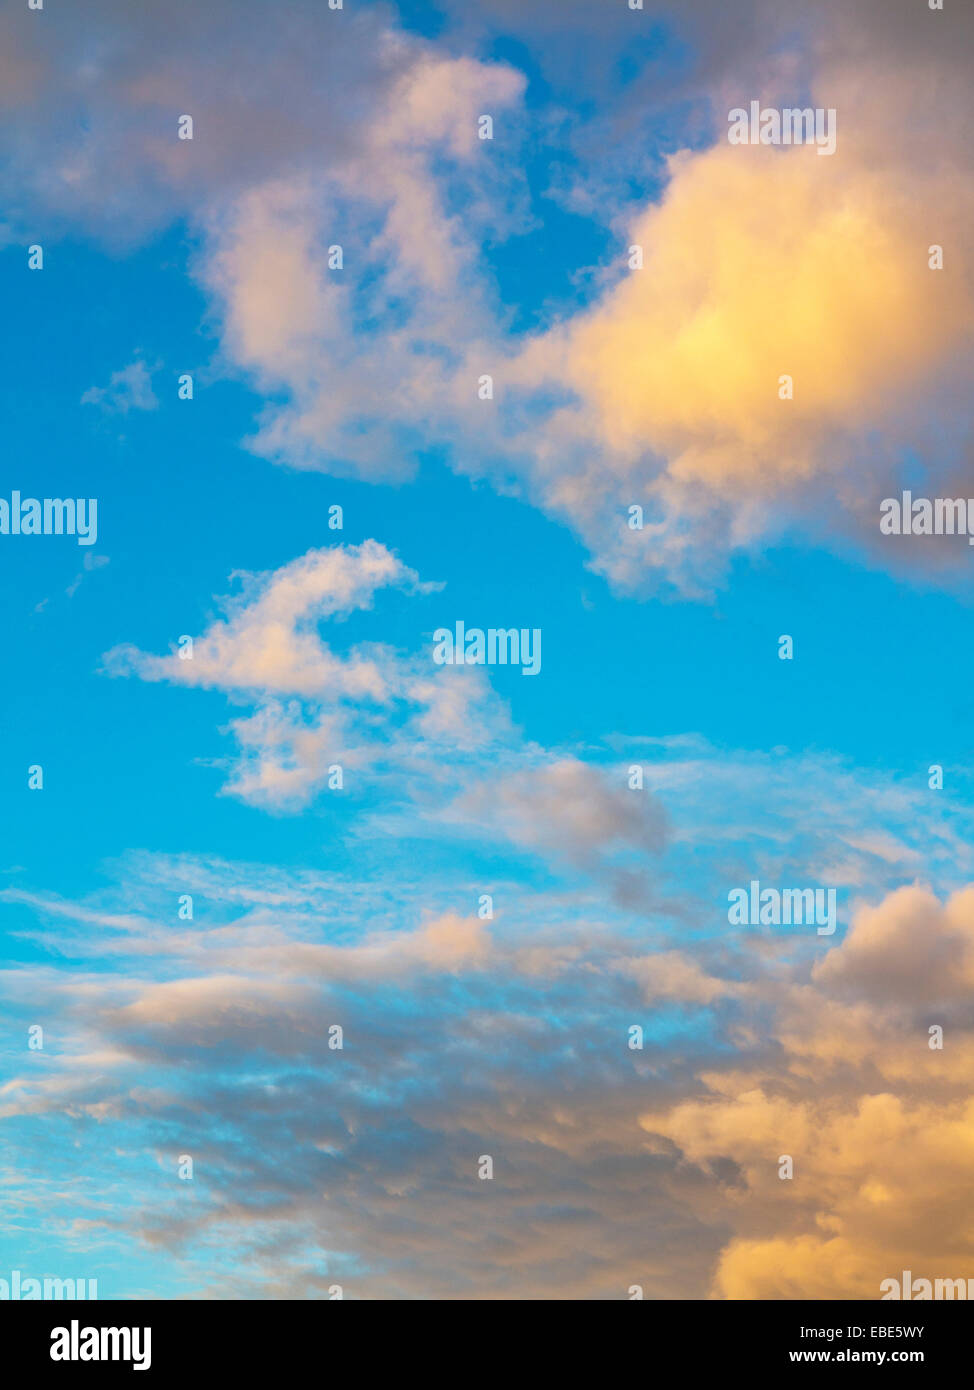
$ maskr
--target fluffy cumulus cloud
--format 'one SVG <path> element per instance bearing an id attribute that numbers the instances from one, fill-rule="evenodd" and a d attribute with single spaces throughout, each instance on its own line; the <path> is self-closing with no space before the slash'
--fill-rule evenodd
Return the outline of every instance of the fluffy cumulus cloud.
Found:
<path id="1" fill-rule="evenodd" d="M 970 1198 L 974 1113 L 969 1074 L 974 1047 L 969 1018 L 958 1005 L 969 954 L 972 894 L 968 886 L 942 902 L 927 888 L 903 888 L 858 912 L 844 941 L 812 968 L 811 977 L 769 978 L 754 986 L 771 1010 L 766 1034 L 751 1039 L 752 1055 L 699 1074 L 699 1092 L 641 1118 L 641 1125 L 704 1172 L 730 1161 L 738 1180 L 716 1209 L 734 1230 L 714 1270 L 713 1292 L 727 1298 L 878 1298 L 882 1282 L 912 1268 L 920 1278 L 966 1278 L 970 1271 L 970 1233 L 955 1215 Z M 780 1177 L 780 1163 L 789 1156 L 794 1177 Z"/>
<path id="2" fill-rule="evenodd" d="M 626 587 L 663 575 L 692 590 L 719 578 L 729 553 L 797 525 L 812 533 L 875 544 L 879 499 L 895 491 L 911 448 L 951 486 L 970 473 L 963 428 L 943 431 L 941 415 L 959 404 L 959 385 L 971 361 L 969 152 L 962 132 L 970 116 L 970 94 L 935 25 L 911 27 L 912 45 L 864 44 L 846 16 L 836 29 L 848 46 L 824 43 L 806 73 L 779 57 L 747 80 L 723 79 L 712 92 L 717 141 L 707 149 L 674 153 L 662 197 L 649 208 L 633 209 L 618 230 L 617 270 L 595 302 L 526 345 L 510 369 L 514 388 L 569 389 L 526 469 L 538 497 L 585 536 L 605 574 Z M 838 144 L 833 155 L 821 156 L 815 148 L 729 144 L 725 115 L 755 99 L 764 105 L 834 109 Z M 626 528 L 627 509 L 636 502 L 647 512 L 643 532 Z M 629 246 L 641 248 L 642 270 L 625 266 Z M 943 247 L 944 271 L 930 269 L 930 250 Z M 957 15 L 953 38 L 961 43 L 970 19 Z M 784 377 L 791 378 L 792 399 L 781 399 Z"/>
<path id="3" fill-rule="evenodd" d="M 862 909 L 841 951 L 830 953 L 816 970 L 816 978 L 834 990 L 846 989 L 875 1000 L 917 1004 L 963 1002 L 974 983 L 974 896 L 969 889 L 956 893 L 943 906 L 929 889 L 916 886 L 898 891 L 874 909 Z"/>
<path id="4" fill-rule="evenodd" d="M 519 369 L 571 387 L 577 401 L 557 420 L 564 437 L 600 443 L 568 473 L 545 476 L 545 492 L 585 529 L 608 533 L 610 520 L 593 505 L 599 494 L 614 503 L 616 539 L 605 551 L 605 565 L 618 576 L 679 557 L 670 536 L 691 522 L 712 534 L 718 549 L 761 533 L 774 506 L 825 486 L 863 514 L 876 497 L 867 481 L 888 458 L 870 457 L 867 437 L 880 419 L 902 430 L 901 402 L 928 394 L 969 347 L 970 289 L 959 266 L 949 276 L 928 269 L 931 199 L 940 207 L 937 231 L 958 249 L 966 208 L 945 174 L 942 187 L 919 199 L 913 175 L 904 170 L 899 186 L 842 155 L 822 161 L 814 149 L 724 146 L 674 160 L 664 201 L 633 224 L 630 235 L 645 257 L 644 268 L 627 274 L 594 309 L 528 349 Z M 633 501 L 645 507 L 651 521 L 644 532 L 627 531 L 624 520 Z"/>

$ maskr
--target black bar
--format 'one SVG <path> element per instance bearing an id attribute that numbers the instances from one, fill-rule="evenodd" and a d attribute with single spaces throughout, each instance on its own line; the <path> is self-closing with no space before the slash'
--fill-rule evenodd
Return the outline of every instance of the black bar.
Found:
<path id="1" fill-rule="evenodd" d="M 268 1375 L 372 1378 L 386 1366 L 400 1380 L 432 1374 L 483 1386 L 485 1375 L 522 1379 L 526 1368 L 536 1365 L 545 1387 L 563 1377 L 573 1381 L 624 1372 L 626 1359 L 635 1360 L 634 1372 L 646 1378 L 669 1368 L 691 1381 L 696 1372 L 718 1371 L 745 1376 L 756 1369 L 780 1376 L 811 1369 L 827 1375 L 837 1366 L 886 1372 L 951 1371 L 966 1364 L 972 1319 L 965 1303 L 903 1302 L 649 1302 L 617 1308 L 605 1302 L 579 1304 L 544 1302 L 451 1302 L 444 1308 L 417 1302 L 311 1302 L 237 1302 L 125 1301 L 0 1304 L 0 1329 L 6 1370 L 16 1367 L 18 1381 L 37 1372 L 67 1384 L 76 1376 L 113 1374 L 154 1376 L 167 1385 L 194 1371 L 245 1376 L 248 1383 Z M 101 1328 L 139 1329 L 139 1336 L 128 1342 L 129 1360 L 52 1360 L 52 1349 L 102 1351 Z M 110 1356 L 116 1340 L 109 1334 L 103 1345 Z M 149 1365 L 137 1372 L 133 1361 L 147 1360 Z M 121 1354 L 127 1347 L 121 1333 L 116 1343 Z M 147 1348 L 143 1328 L 152 1330 Z"/>

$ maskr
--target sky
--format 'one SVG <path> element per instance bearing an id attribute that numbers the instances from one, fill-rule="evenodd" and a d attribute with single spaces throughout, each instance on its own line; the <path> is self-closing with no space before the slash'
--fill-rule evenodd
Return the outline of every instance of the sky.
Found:
<path id="1" fill-rule="evenodd" d="M 974 1276 L 974 1125 L 971 550 L 965 535 L 885 535 L 883 499 L 972 497 L 971 82 L 974 13 L 957 0 L 741 1 L 503 0 L 328 4 L 323 0 L 5 2 L 0 19 L 0 404 L 7 431 L 0 497 L 97 499 L 91 537 L 0 532 L 5 670 L 0 768 L 5 830 L 0 867 L 0 1275 L 97 1279 L 99 1298 L 875 1299 L 885 1278 Z M 834 112 L 835 149 L 729 141 L 729 114 L 750 105 Z M 730 919 L 731 894 L 751 885 L 835 893 L 835 928 Z M 540 665 L 438 662 L 437 643 L 457 625 L 533 634 Z"/>

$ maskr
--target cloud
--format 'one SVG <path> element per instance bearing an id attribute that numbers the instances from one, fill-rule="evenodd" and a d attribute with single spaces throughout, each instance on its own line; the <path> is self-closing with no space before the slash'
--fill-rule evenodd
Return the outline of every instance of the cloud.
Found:
<path id="1" fill-rule="evenodd" d="M 508 66 L 422 55 L 401 75 L 384 104 L 377 104 L 360 136 L 366 150 L 333 169 L 267 180 L 213 211 L 206 224 L 207 241 L 196 270 L 222 321 L 224 359 L 250 375 L 263 391 L 288 397 L 285 405 L 266 408 L 250 447 L 279 463 L 382 481 L 401 480 L 412 472 L 410 442 L 436 431 L 476 394 L 477 372 L 460 387 L 455 378 L 466 351 L 492 356 L 482 341 L 494 331 L 479 254 L 483 236 L 503 234 L 518 224 L 523 193 L 489 143 L 478 140 L 478 118 L 486 111 L 497 121 L 520 101 L 525 79 Z"/>
<path id="2" fill-rule="evenodd" d="M 82 904 L 14 889 L 1 895 L 43 961 L 0 973 L 11 1026 L 44 1017 L 52 1044 L 2 1088 L 12 1152 L 30 1162 L 42 1116 L 51 1186 L 66 1192 L 86 1242 L 149 1251 L 185 1292 L 308 1296 L 340 1276 L 361 1297 L 620 1297 L 636 1281 L 653 1297 L 876 1297 L 881 1277 L 968 1272 L 974 1147 L 970 825 L 948 795 L 816 755 L 717 754 L 699 740 L 617 739 L 611 753 L 525 746 L 479 672 L 433 668 L 426 653 L 342 638 L 344 620 L 428 587 L 389 550 L 372 541 L 310 553 L 242 583 L 196 640 L 191 661 L 121 646 L 104 658 L 110 673 L 222 693 L 235 711 L 226 791 L 271 810 L 308 805 L 336 760 L 373 790 L 343 875 L 167 857 Z M 683 6 L 690 33 L 716 36 L 674 84 L 710 96 L 718 136 L 724 103 L 807 91 L 840 111 L 838 154 L 699 147 L 705 112 L 646 147 L 641 98 L 655 75 L 649 61 L 604 122 L 585 122 L 560 147 L 559 198 L 598 216 L 610 240 L 587 301 L 518 336 L 490 281 L 489 246 L 527 224 L 521 76 L 511 65 L 445 53 L 389 27 L 385 11 L 326 16 L 319 5 L 194 7 L 97 1 L 47 31 L 22 11 L 0 62 L 23 120 L 4 124 L 7 184 L 24 188 L 18 220 L 136 235 L 188 214 L 229 371 L 242 372 L 269 398 L 252 447 L 285 465 L 400 480 L 418 446 L 445 439 L 457 468 L 503 477 L 583 536 L 602 571 L 623 588 L 664 576 L 696 593 L 720 575 L 730 553 L 794 524 L 855 535 L 910 445 L 937 478 L 965 475 L 960 435 L 938 430 L 938 407 L 968 368 L 968 93 L 954 20 L 899 3 L 800 10 L 816 40 L 796 63 L 769 6 Z M 726 890 L 767 871 L 770 881 L 844 884 L 840 941 L 727 932 Z M 527 32 L 570 23 L 574 57 L 554 33 L 544 70 L 589 67 L 595 88 L 658 17 L 573 3 L 514 14 Z M 197 1185 L 146 1180 L 147 1151 L 170 1178 L 174 1155 L 198 1156 Z M 188 887 L 208 899 L 194 924 L 173 922 L 173 897 Z M 468 915 L 480 886 L 500 883 L 492 926 Z M 646 752 L 646 791 L 629 793 L 622 765 Z M 619 275 L 630 237 L 646 243 L 646 270 Z M 495 375 L 497 402 L 482 411 L 473 388 L 481 371 Z M 681 144 L 660 197 L 650 185 L 662 153 Z M 942 281 L 924 266 L 931 240 L 949 247 Z M 476 117 L 488 106 L 502 139 L 476 142 Z M 531 107 L 534 141 L 551 138 L 559 120 Z M 174 114 L 192 109 L 197 138 L 176 143 Z M 33 1183 L 25 1200 L 47 1216 L 59 1200 Z M 627 531 L 629 502 L 647 502 L 647 531 Z M 681 916 L 655 893 L 656 879 L 678 883 Z M 793 411 L 776 398 L 779 373 L 795 375 Z M 496 1159 L 492 1184 L 476 1177 L 483 1152 Z M 762 85 L 730 96 L 729 72 Z M 327 1047 L 334 1022 L 346 1029 L 342 1053 Z M 778 1177 L 781 1154 L 794 1156 L 795 1179 Z M 930 1026 L 945 1027 L 944 1050 L 929 1048 Z"/>
<path id="3" fill-rule="evenodd" d="M 942 1004 L 966 999 L 974 982 L 974 890 L 966 888 L 952 895 L 943 905 L 929 889 L 918 886 L 900 888 L 875 908 L 862 908 L 840 948 L 830 952 L 816 967 L 815 978 L 831 989 L 880 1003 Z"/>
<path id="4" fill-rule="evenodd" d="M 646 1162 L 632 1116 L 639 1080 L 610 1086 L 595 1053 L 575 1041 L 594 1007 L 617 1007 L 620 988 L 635 999 L 634 987 L 576 941 L 573 962 L 562 927 L 559 964 L 539 994 L 537 966 L 548 945 L 538 922 L 505 938 L 501 928 L 447 909 L 402 932 L 375 931 L 365 915 L 357 927 L 343 894 L 355 885 L 321 886 L 312 920 L 304 912 L 309 885 L 297 882 L 290 894 L 274 870 L 272 904 L 253 865 L 201 868 L 217 913 L 225 878 L 236 900 L 231 920 L 202 921 L 176 930 L 143 911 L 143 884 L 119 884 L 120 895 L 140 910 L 126 915 L 125 950 L 135 968 L 104 976 L 96 910 L 86 909 L 94 934 L 87 943 L 52 932 L 49 943 L 74 962 L 60 994 L 60 968 L 0 983 L 14 1007 L 57 1018 L 58 1053 L 71 1052 L 71 1066 L 51 1052 L 3 1094 L 3 1111 L 12 1124 L 43 1114 L 52 1135 L 63 1125 L 92 1124 L 114 1144 L 113 1171 L 126 1167 L 128 1148 L 139 1151 L 143 1179 L 134 1188 L 138 1236 L 154 1253 L 155 1266 L 182 1267 L 186 1286 L 226 1292 L 225 1277 L 263 1297 L 285 1288 L 301 1298 L 318 1285 L 308 1274 L 325 1263 L 351 1296 L 621 1296 L 619 1277 L 664 1261 L 644 1253 L 655 1229 L 688 1234 L 694 1223 L 671 1211 L 661 1189 L 646 1191 Z M 170 1173 L 175 1153 L 193 1153 L 199 1182 L 186 1201 L 158 1205 L 143 1170 L 147 1147 Z M 99 1210 L 84 1189 L 73 1203 L 74 1215 L 90 1222 L 86 1240 L 125 1241 L 133 1212 Z M 496 1155 L 497 1178 L 486 1228 L 475 1162 L 484 1151 Z M 664 1277 L 688 1287 L 700 1254 L 685 1249 Z M 203 1254 L 215 1243 L 234 1256 L 232 1275 Z M 147 867 L 159 891 L 167 892 L 173 865 Z M 284 1171 L 272 1156 L 287 1133 L 290 1160 Z M 239 885 L 250 881 L 258 914 L 247 910 Z M 333 1023 L 345 1030 L 342 1051 L 328 1046 Z M 177 870 L 183 882 L 199 879 L 185 862 Z M 295 1262 L 276 1252 L 284 1237 Z M 586 1258 L 568 1258 L 582 1238 Z"/>
<path id="5" fill-rule="evenodd" d="M 339 767 L 345 772 L 360 771 L 383 759 L 399 765 L 423 758 L 427 744 L 462 751 L 487 742 L 508 723 L 480 672 L 433 667 L 431 654 L 403 655 L 379 643 L 355 645 L 341 655 L 322 639 L 319 626 L 370 608 L 377 591 L 393 588 L 424 596 L 441 586 L 423 581 L 382 544 L 369 539 L 359 545 L 316 549 L 268 574 L 236 574 L 243 592 L 223 604 L 226 616 L 217 619 L 189 646 L 160 657 L 123 644 L 104 654 L 104 669 L 108 674 L 220 690 L 234 701 L 252 704 L 252 713 L 229 721 L 240 751 L 225 791 L 254 804 L 289 812 L 307 803 Z"/>
<path id="6" fill-rule="evenodd" d="M 200 246 L 192 261 L 221 336 L 222 370 L 245 375 L 268 400 L 249 445 L 277 463 L 381 481 L 410 477 L 417 449 L 444 444 L 456 468 L 510 486 L 581 535 L 598 569 L 623 590 L 667 584 L 700 597 L 723 580 L 731 554 L 795 530 L 901 568 L 912 551 L 877 545 L 876 510 L 917 458 L 942 481 L 962 488 L 970 471 L 962 393 L 971 358 L 969 127 L 973 106 L 962 61 L 972 27 L 964 6 L 937 15 L 907 0 L 851 7 L 829 0 L 785 17 L 763 0 L 726 12 L 709 2 L 603 15 L 573 3 L 551 18 L 507 3 L 447 8 L 449 42 L 436 46 L 396 25 L 386 9 L 330 13 L 302 0 L 282 16 L 260 7 L 145 4 L 136 17 L 116 0 L 100 0 L 41 39 L 35 14 L 15 15 L 10 43 L 19 71 L 12 97 L 26 116 L 6 129 L 6 173 L 32 211 L 117 235 L 188 215 Z M 515 233 L 541 232 L 536 192 L 584 214 L 605 249 L 583 294 L 527 338 L 515 332 L 492 277 L 490 249 Z M 577 91 L 578 51 L 595 110 L 570 127 L 557 105 L 536 116 L 558 152 L 550 186 L 526 190 L 525 73 L 487 58 L 499 24 L 537 46 L 560 101 Z M 726 111 L 754 96 L 774 104 L 825 104 L 839 112 L 838 153 L 727 146 Z M 634 501 L 647 508 L 646 530 L 629 531 L 625 512 Z M 625 272 L 626 247 L 643 244 L 647 268 Z M 194 113 L 195 140 L 176 140 L 176 117 Z M 486 406 L 475 394 L 482 374 L 494 376 L 496 399 Z M 927 270 L 929 244 L 945 246 L 945 271 Z M 959 557 L 941 548 L 932 562 L 949 576 Z M 483 113 L 495 119 L 495 140 L 476 139 Z M 794 377 L 794 401 L 778 400 L 779 376 Z"/>
<path id="7" fill-rule="evenodd" d="M 16 108 L 19 119 L 4 122 L 0 156 L 5 187 L 16 188 L 15 217 L 42 212 L 49 228 L 79 226 L 112 242 L 130 245 L 179 217 L 197 212 L 287 168 L 337 162 L 358 148 L 363 112 L 383 100 L 426 47 L 389 28 L 387 11 L 324 11 L 316 0 L 294 0 L 286 15 L 266 6 L 217 0 L 202 11 L 190 0 L 148 0 L 135 11 L 120 0 L 91 0 L 82 11 L 64 12 L 57 26 L 44 25 L 26 7 L 10 16 L 4 58 L 17 80 L 3 84 L 3 101 Z M 177 121 L 183 113 L 194 116 L 194 140 L 177 139 Z"/>
<path id="8" fill-rule="evenodd" d="M 96 405 L 111 414 L 126 414 L 131 410 L 153 410 L 158 408 L 159 402 L 152 387 L 152 375 L 143 360 L 137 359 L 130 364 L 111 374 L 108 387 L 91 387 L 82 394 L 81 403 Z"/>
<path id="9" fill-rule="evenodd" d="M 971 1198 L 974 1039 L 951 943 L 964 935 L 974 890 L 969 885 L 943 903 L 924 889 L 898 889 L 860 907 L 841 944 L 726 935 L 726 927 L 682 941 L 596 896 L 571 894 L 572 865 L 546 889 L 507 885 L 505 910 L 490 925 L 448 904 L 429 911 L 429 877 L 376 852 L 365 879 L 142 855 L 120 871 L 112 894 L 83 905 L 10 890 L 4 900 L 54 920 L 45 940 L 52 963 L 3 972 L 0 985 L 11 1019 L 44 1017 L 59 1043 L 4 1088 L 3 1111 L 15 1136 L 21 1119 L 43 1115 L 50 1131 L 95 1120 L 120 1150 L 156 1148 L 164 1171 L 178 1153 L 193 1152 L 205 1180 L 191 1210 L 139 1182 L 137 1216 L 92 1210 L 82 1190 L 72 1207 L 117 1241 L 135 1228 L 164 1268 L 175 1262 L 199 1291 L 308 1294 L 322 1265 L 356 1297 L 622 1297 L 634 1281 L 651 1297 L 878 1297 L 880 1280 L 897 1274 L 965 1275 L 970 1241 L 956 1215 Z M 567 830 L 554 796 L 521 799 L 550 830 L 529 842 L 543 851 L 566 833 L 577 854 L 586 843 L 615 844 L 613 821 Z M 173 884 L 199 894 L 200 921 L 172 922 Z M 496 1161 L 487 1231 L 475 1162 L 485 1152 Z M 307 1251 L 292 1268 L 275 1250 L 283 1238 Z M 234 1254 L 233 1276 L 212 1263 L 213 1243 Z M 928 1023 L 945 1024 L 944 1050 L 929 1049 Z M 484 853 L 504 824 L 481 824 Z M 778 1178 L 781 1155 L 792 1155 L 795 1179 Z M 634 1022 L 645 1030 L 643 1050 L 627 1046 Z M 344 1028 L 344 1050 L 328 1047 L 333 1024 Z M 873 963 L 887 955 L 888 975 L 878 983 Z M 285 1141 L 290 1155 L 286 1171 L 273 1158 Z"/>
<path id="10" fill-rule="evenodd" d="M 910 380 L 921 379 L 965 337 L 966 302 L 956 302 L 956 286 L 929 273 L 918 208 L 903 209 L 910 220 L 890 219 L 897 195 L 845 171 L 841 161 L 823 166 L 812 149 L 722 146 L 675 162 L 666 198 L 632 228 L 632 240 L 645 248 L 645 272 L 630 274 L 565 336 L 563 366 L 568 382 L 597 414 L 597 431 L 612 454 L 625 458 L 646 451 L 665 458 L 671 479 L 728 493 L 800 479 L 816 468 L 822 442 L 835 426 L 862 426 Z M 779 401 L 778 378 L 785 371 L 796 381 L 794 402 Z M 886 331 L 877 338 L 874 325 L 882 320 Z"/>
<path id="11" fill-rule="evenodd" d="M 110 557 L 102 555 L 93 554 L 89 552 L 84 555 L 82 570 L 65 590 L 66 595 L 70 598 L 74 596 L 83 580 L 86 573 L 95 571 L 106 566 L 110 563 Z"/>
<path id="12" fill-rule="evenodd" d="M 718 1274 L 718 1284 L 724 1296 L 732 1300 L 767 1299 L 836 1299 L 836 1289 L 861 1288 L 863 1298 L 877 1297 L 877 1289 L 868 1279 L 867 1260 L 850 1240 L 838 1237 L 827 1239 L 807 1236 L 735 1242 L 722 1254 Z"/>
<path id="13" fill-rule="evenodd" d="M 956 1229 L 956 1213 L 970 1195 L 969 1163 L 974 1143 L 974 1107 L 969 1099 L 933 1102 L 881 1093 L 843 1100 L 834 1094 L 800 1104 L 755 1092 L 700 1108 L 689 1105 L 671 1114 L 667 1128 L 690 1159 L 710 1162 L 718 1153 L 731 1156 L 746 1169 L 746 1190 L 737 1204 L 739 1224 L 764 1226 L 766 1234 L 735 1237 L 722 1254 L 715 1274 L 715 1292 L 725 1298 L 879 1298 L 881 1281 L 909 1268 L 930 1277 L 952 1276 L 969 1270 L 970 1244 Z M 776 1173 L 780 1154 L 794 1156 L 795 1179 L 781 1181 Z"/>
<path id="14" fill-rule="evenodd" d="M 138 674 L 141 678 L 241 692 L 256 690 L 283 695 L 347 695 L 381 700 L 389 698 L 389 685 L 378 661 L 361 658 L 342 659 L 333 655 L 317 634 L 317 623 L 370 607 L 376 591 L 388 587 L 420 589 L 418 577 L 382 544 L 369 540 L 358 546 L 342 546 L 313 550 L 268 575 L 236 574 L 246 587 L 242 597 L 228 603 L 229 618 L 215 621 L 193 644 L 191 659 L 181 659 L 177 652 L 163 658 L 144 654 L 131 647 L 116 648 L 106 655 L 106 666 L 115 674 Z"/>
<path id="15" fill-rule="evenodd" d="M 575 758 L 565 758 L 495 780 L 486 780 L 459 798 L 454 813 L 493 828 L 518 846 L 559 856 L 571 862 L 593 863 L 620 849 L 656 855 L 665 843 L 665 819 L 660 803 L 650 795 L 632 792 L 623 781 L 615 781 L 602 769 L 588 765 Z"/>
<path id="16" fill-rule="evenodd" d="M 692 1004 L 708 1005 L 723 997 L 729 997 L 744 991 L 747 987 L 732 981 L 709 975 L 695 959 L 685 953 L 677 951 L 657 951 L 650 955 L 630 960 L 627 964 L 630 971 L 643 987 L 644 996 L 648 1001 L 669 999 Z"/>
<path id="17" fill-rule="evenodd" d="M 524 495 L 581 534 L 599 570 L 623 590 L 669 584 L 698 597 L 722 580 L 730 555 L 796 527 L 819 539 L 876 550 L 878 501 L 894 490 L 912 450 L 947 478 L 965 475 L 963 427 L 946 439 L 937 423 L 948 402 L 955 406 L 970 353 L 974 288 L 963 266 L 971 209 L 964 172 L 967 152 L 944 128 L 970 105 L 959 74 L 950 67 L 932 108 L 915 79 L 916 58 L 885 44 L 874 57 L 870 85 L 840 44 L 825 44 L 804 67 L 769 47 L 753 73 L 767 102 L 834 105 L 839 113 L 839 151 L 825 160 L 808 147 L 729 146 L 725 111 L 747 99 L 725 77 L 713 88 L 714 144 L 671 154 L 659 200 L 586 210 L 610 226 L 615 255 L 597 271 L 591 302 L 530 337 L 504 332 L 476 248 L 493 235 L 478 203 L 460 224 L 445 208 L 470 187 L 467 164 L 488 167 L 473 138 L 477 108 L 517 105 L 522 84 L 508 69 L 422 63 L 402 78 L 388 115 L 376 114 L 368 178 L 352 162 L 327 186 L 320 180 L 267 184 L 214 221 L 200 274 L 221 305 L 227 351 L 266 391 L 286 389 L 291 400 L 266 410 L 252 446 L 279 462 L 382 480 L 400 479 L 406 455 L 422 440 L 445 443 L 459 468 L 509 484 L 512 471 Z M 516 170 L 507 146 L 489 165 L 511 231 Z M 344 246 L 355 251 L 341 273 L 326 268 L 338 206 L 348 214 Z M 887 101 L 875 92 L 897 93 L 904 136 L 890 140 Z M 928 269 L 928 246 L 935 242 L 955 249 L 945 273 Z M 474 394 L 484 372 L 494 378 L 496 400 L 485 409 Z M 644 270 L 625 270 L 626 248 L 642 246 Z M 634 501 L 647 512 L 642 532 L 625 525 Z M 778 396 L 785 375 L 793 381 L 793 400 Z M 583 189 L 592 169 L 584 163 L 575 172 Z M 884 561 L 900 567 L 904 556 L 894 547 Z"/>
<path id="18" fill-rule="evenodd" d="M 810 978 L 795 968 L 750 981 L 748 997 L 772 1012 L 762 1031 L 775 1045 L 761 1048 L 756 1036 L 734 1064 L 700 1072 L 700 1092 L 641 1118 L 644 1129 L 671 1142 L 684 1159 L 706 1172 L 731 1162 L 740 1176 L 733 1197 L 715 1206 L 734 1230 L 715 1268 L 713 1293 L 726 1298 L 877 1298 L 881 1281 L 909 1268 L 928 1277 L 967 1276 L 971 1255 L 969 1235 L 957 1228 L 956 1213 L 971 1197 L 970 1160 L 974 1147 L 974 1108 L 969 1081 L 974 1042 L 967 1013 L 957 1004 L 969 994 L 969 921 L 974 892 L 968 885 L 942 905 L 927 889 L 903 888 L 860 910 L 843 941 L 812 967 Z M 944 1026 L 943 1050 L 931 1046 L 928 1024 Z M 793 1160 L 794 1177 L 782 1180 L 777 1168 L 785 1155 Z"/>
<path id="19" fill-rule="evenodd" d="M 261 946 L 244 944 L 232 952 L 218 946 L 207 953 L 216 966 L 234 964 L 233 973 L 214 973 L 145 985 L 132 1002 L 104 1014 L 106 1027 L 129 1049 L 118 1054 L 127 1061 L 138 1048 L 151 1047 L 154 1040 L 166 1047 L 175 1030 L 188 1046 L 230 1046 L 289 1055 L 317 1039 L 319 1046 L 327 1046 L 329 1023 L 320 993 L 311 986 L 311 981 L 368 985 L 431 975 L 468 973 L 486 967 L 490 951 L 489 938 L 483 922 L 448 912 L 411 933 L 379 936 L 354 947 L 283 941 Z"/>
<path id="20" fill-rule="evenodd" d="M 667 579 L 692 593 L 719 581 L 730 553 L 797 525 L 874 543 L 880 499 L 894 490 L 908 444 L 946 474 L 960 470 L 958 455 L 942 445 L 937 419 L 970 355 L 974 288 L 962 265 L 971 209 L 954 159 L 922 166 L 912 141 L 877 144 L 871 124 L 886 115 L 867 108 L 843 74 L 819 76 L 812 99 L 838 108 L 839 149 L 833 158 L 819 158 L 812 147 L 715 146 L 671 158 L 663 200 L 629 222 L 621 245 L 642 247 L 645 268 L 616 275 L 597 303 L 529 343 L 504 377 L 513 389 L 571 392 L 572 399 L 550 413 L 541 454 L 532 453 L 526 422 L 522 449 L 534 497 L 581 533 L 597 557 L 597 568 L 625 589 Z M 958 257 L 948 273 L 928 269 L 929 244 L 951 245 Z M 911 116 L 917 97 L 897 72 L 883 90 L 897 90 Z M 633 502 L 646 509 L 646 529 L 634 532 L 625 523 Z M 781 378 L 792 378 L 794 399 L 779 398 Z M 926 112 L 923 126 L 933 136 L 936 118 Z"/>

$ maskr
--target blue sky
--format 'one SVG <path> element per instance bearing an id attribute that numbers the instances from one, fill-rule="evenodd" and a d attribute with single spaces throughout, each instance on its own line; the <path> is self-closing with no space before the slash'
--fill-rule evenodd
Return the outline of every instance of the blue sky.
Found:
<path id="1" fill-rule="evenodd" d="M 106 0 L 84 17 L 10 20 L 23 73 L 5 98 L 20 123 L 3 149 L 4 492 L 98 498 L 98 539 L 0 535 L 7 675 L 1 781 L 7 812 L 2 884 L 0 1270 L 95 1278 L 106 1297 L 389 1297 L 624 1297 L 635 1282 L 651 1297 L 864 1296 L 905 1258 L 950 1274 L 971 1252 L 952 1232 L 968 1181 L 954 1170 L 974 1129 L 965 1074 L 972 960 L 968 546 L 960 537 L 882 547 L 874 502 L 910 484 L 932 496 L 961 495 L 969 415 L 956 393 L 969 352 L 967 273 L 929 297 L 901 248 L 942 238 L 963 261 L 962 144 L 951 129 L 964 89 L 950 53 L 971 39 L 958 15 L 868 43 L 868 15 L 806 4 L 792 26 L 755 3 L 725 52 L 707 4 L 601 16 L 596 6 L 478 6 L 296 6 L 289 31 L 256 1 L 207 11 L 227 53 L 211 72 L 205 37 L 165 32 L 161 5 L 123 21 Z M 722 129 L 731 94 L 839 106 L 837 167 L 802 150 L 728 153 Z M 840 930 L 729 927 L 726 895 L 749 880 L 837 888 Z M 540 629 L 543 670 L 436 668 L 432 633 L 455 624 Z M 780 316 L 783 371 L 802 355 L 794 422 L 760 395 Z M 734 328 L 722 353 L 674 349 L 707 315 Z M 860 296 L 831 292 L 865 243 L 871 280 Z M 911 72 L 918 41 L 942 76 L 942 107 Z M 956 1030 L 944 1059 L 913 1045 L 933 1021 Z M 642 238 L 654 258 L 635 291 L 625 255 Z M 773 1165 L 793 1148 L 805 1183 L 785 1192 Z M 902 97 L 904 138 L 885 141 L 888 91 Z M 942 164 L 917 188 L 927 120 Z M 865 43 L 870 65 L 860 98 L 844 64 Z M 812 229 L 781 205 L 791 206 L 844 213 Z M 199 111 L 192 147 L 172 134 L 181 111 Z M 625 523 L 630 503 L 647 508 L 639 551 Z M 261 77 L 240 106 L 233 61 Z M 909 1157 L 923 1153 L 930 1180 L 909 1188 Z M 496 117 L 490 148 L 472 133 L 483 109 Z M 346 252 L 339 283 L 325 265 L 333 240 Z M 183 633 L 198 644 L 193 664 L 171 655 Z M 475 380 L 490 370 L 497 399 L 479 403 Z M 345 768 L 340 792 L 322 780 L 332 762 Z M 309 90 L 302 48 L 324 76 Z"/>

